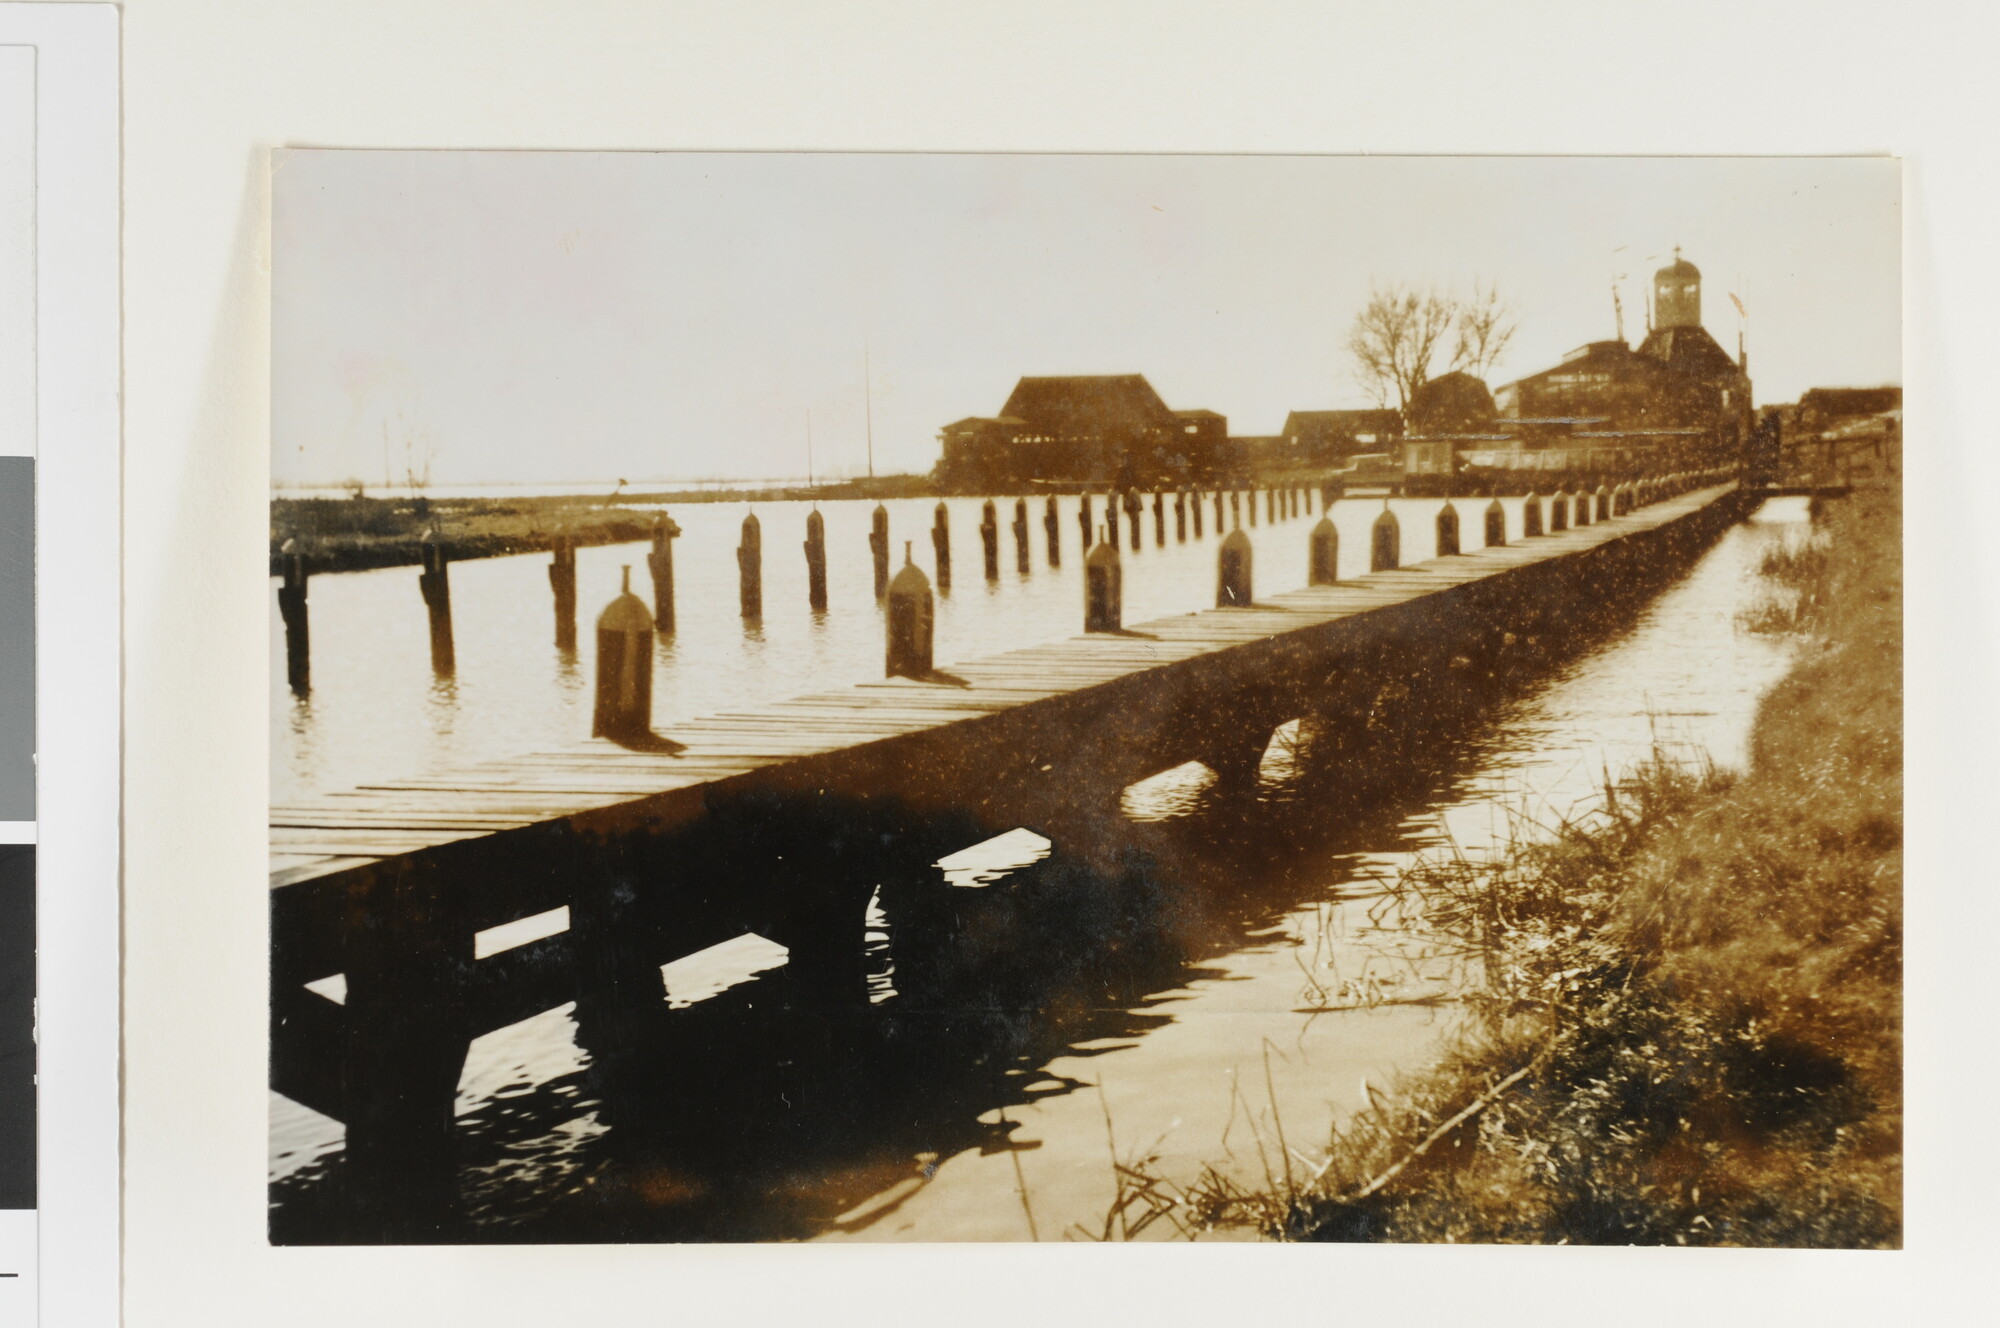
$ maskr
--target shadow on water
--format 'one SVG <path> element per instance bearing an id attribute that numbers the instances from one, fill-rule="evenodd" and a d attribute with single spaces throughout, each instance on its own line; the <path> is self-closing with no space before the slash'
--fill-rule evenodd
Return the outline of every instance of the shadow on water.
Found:
<path id="1" fill-rule="evenodd" d="M 543 1038 L 573 1036 L 577 1055 L 567 1072 L 514 1081 L 469 1103 L 460 1095 L 458 1214 L 420 1238 L 440 1242 L 565 1242 L 798 1239 L 879 1220 L 897 1207 L 897 1189 L 965 1149 L 997 1154 L 1016 1147 L 1012 1109 L 1084 1086 L 1045 1071 L 1057 1059 L 1103 1054 L 1171 1022 L 1175 995 L 1198 980 L 1227 976 L 1215 962 L 1264 938 L 1288 914 L 1353 889 L 1363 857 L 1417 848 L 1413 817 L 1451 797 L 1491 748 L 1498 703 L 1529 690 L 1628 631 L 1649 596 L 1635 593 L 1584 614 L 1533 647 L 1531 660 L 1484 688 L 1440 689 L 1393 726 L 1370 714 L 1359 736 L 1336 741 L 1281 730 L 1258 780 L 1180 779 L 1139 818 L 1128 803 L 1119 845 L 1089 858 L 1031 852 L 1011 871 L 883 880 L 868 896 L 867 944 L 853 999 L 827 1000 L 825 981 L 765 941 L 762 963 L 682 1000 L 673 968 L 644 999 L 589 999 L 530 1019 Z M 342 1152 L 334 1151 L 271 1185 L 271 1237 L 276 1244 L 363 1243 L 391 1238 L 352 1214 Z M 746 815 L 717 825 L 699 863 L 711 895 L 764 887 L 729 875 L 733 846 L 776 833 Z M 822 804 L 803 813 L 802 843 L 831 832 L 866 841 L 873 831 L 947 845 L 957 826 L 879 826 Z"/>

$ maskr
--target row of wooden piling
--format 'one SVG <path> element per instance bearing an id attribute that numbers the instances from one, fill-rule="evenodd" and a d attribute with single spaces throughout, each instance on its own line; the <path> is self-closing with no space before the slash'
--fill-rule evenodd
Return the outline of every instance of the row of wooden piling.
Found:
<path id="1" fill-rule="evenodd" d="M 650 610 L 631 590 L 627 566 L 623 591 L 599 619 L 599 732 L 614 736 L 629 729 L 642 690 L 628 679 L 612 688 L 623 703 L 605 702 L 607 631 L 620 638 L 612 654 L 637 666 L 642 655 L 624 637 L 643 617 L 648 634 L 675 631 L 673 540 L 682 532 L 664 513 L 655 519 L 647 562 L 654 594 Z M 888 513 L 879 503 L 872 514 L 869 538 L 876 596 L 887 600 L 890 640 L 887 661 L 890 676 L 927 676 L 931 670 L 931 583 L 915 565 L 906 540 L 906 566 L 890 581 Z M 1077 514 L 1086 557 L 1085 631 L 1122 631 L 1121 521 L 1132 551 L 1140 550 L 1147 503 L 1136 490 L 1105 497 L 1102 523 L 1093 526 L 1093 497 L 1084 494 Z M 1549 534 L 1607 519 L 1686 488 L 1720 479 L 1721 472 L 1652 477 L 1599 489 L 1524 499 L 1523 537 L 1543 534 L 1543 501 L 1547 501 Z M 1215 528 L 1229 531 L 1218 551 L 1217 606 L 1238 608 L 1252 603 L 1251 546 L 1242 526 L 1257 524 L 1257 491 L 1213 490 Z M 280 611 L 286 629 L 288 682 L 300 694 L 309 689 L 310 657 L 306 559 L 289 546 L 281 555 Z M 433 670 L 445 675 L 455 671 L 448 561 L 435 529 L 421 542 L 419 586 L 428 611 Z M 549 569 L 558 649 L 573 651 L 576 643 L 576 540 L 568 532 L 554 538 Z M 747 620 L 762 617 L 762 523 L 754 513 L 744 518 L 737 550 L 740 612 Z M 1309 583 L 1334 583 L 1339 536 L 1325 513 L 1339 492 L 1323 487 L 1316 493 L 1322 517 L 1311 533 Z M 810 608 L 817 613 L 827 609 L 825 524 L 817 508 L 807 515 L 805 543 Z M 1400 526 L 1386 502 L 1371 531 L 1370 570 L 1391 570 L 1400 564 Z M 1175 539 L 1203 538 L 1203 510 L 1209 499 L 1196 490 L 1171 490 Z M 948 508 L 939 502 L 930 531 L 939 592 L 950 591 L 952 571 Z M 1302 485 L 1262 490 L 1267 521 L 1299 516 L 1315 493 Z M 989 581 L 999 577 L 1000 537 L 996 504 L 984 502 L 979 529 L 984 574 Z M 1011 521 L 1017 573 L 1028 574 L 1031 566 L 1028 501 L 1019 498 Z M 1459 513 L 1448 499 L 1437 516 L 1436 543 L 1440 556 L 1460 551 Z M 1049 567 L 1061 567 L 1061 543 L 1056 497 L 1048 497 L 1042 521 Z M 1505 543 L 1506 513 L 1497 498 L 1484 511 L 1486 544 Z M 1154 491 L 1150 506 L 1156 546 L 1167 544 L 1168 491 Z M 650 647 L 642 657 L 650 680 Z"/>

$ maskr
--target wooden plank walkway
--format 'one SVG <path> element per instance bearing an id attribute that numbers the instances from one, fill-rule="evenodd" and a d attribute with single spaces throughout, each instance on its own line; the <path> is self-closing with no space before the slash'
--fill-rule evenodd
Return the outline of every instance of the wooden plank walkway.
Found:
<path id="1" fill-rule="evenodd" d="M 940 664 L 964 685 L 890 678 L 716 714 L 675 726 L 665 735 L 685 747 L 674 753 L 635 751 L 597 739 L 427 776 L 371 785 L 270 809 L 270 881 L 273 888 L 314 880 L 438 846 L 604 810 L 807 758 L 978 719 L 1413 600 L 1511 570 L 1574 555 L 1635 533 L 1665 526 L 1716 501 L 1736 487 L 1731 484 L 1696 490 L 1588 526 L 1269 597 L 1247 608 L 1213 609 L 1132 625 L 1121 635 L 1080 635 L 960 663 Z"/>

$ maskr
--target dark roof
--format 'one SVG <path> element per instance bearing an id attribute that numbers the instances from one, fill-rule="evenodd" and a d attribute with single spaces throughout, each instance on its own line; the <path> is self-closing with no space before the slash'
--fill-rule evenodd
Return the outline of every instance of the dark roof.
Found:
<path id="1" fill-rule="evenodd" d="M 950 431 L 994 425 L 1019 427 L 1024 421 L 1003 416 L 995 418 L 987 417 L 968 417 L 943 426 L 945 431 Z"/>
<path id="2" fill-rule="evenodd" d="M 1656 276 L 1669 276 L 1679 278 L 1693 278 L 1698 279 L 1700 275 L 1699 269 L 1693 264 L 1684 259 L 1677 258 L 1676 262 L 1657 271 Z"/>
<path id="3" fill-rule="evenodd" d="M 1639 348 L 1639 353 L 1664 363 L 1675 372 L 1701 378 L 1711 378 L 1736 375 L 1741 371 L 1735 360 L 1700 326 L 1679 326 L 1653 329 Z"/>
<path id="4" fill-rule="evenodd" d="M 1000 412 L 1002 416 L 1019 419 L 1036 429 L 1055 434 L 1087 433 L 1112 428 L 1172 427 L 1175 417 L 1141 374 L 1105 376 L 1022 377 Z"/>
<path id="5" fill-rule="evenodd" d="M 1185 420 L 1200 419 L 1224 419 L 1225 417 L 1216 412 L 1205 409 L 1193 409 L 1189 410 L 1177 410 L 1172 412 L 1176 418 Z"/>
<path id="6" fill-rule="evenodd" d="M 1364 409 L 1356 410 L 1289 411 L 1284 428 L 1285 435 L 1294 435 L 1310 430 L 1378 434 L 1400 432 L 1402 421 L 1400 412 L 1390 409 Z"/>
<path id="7" fill-rule="evenodd" d="M 1479 429 L 1491 424 L 1497 413 L 1492 394 L 1483 380 L 1463 371 L 1454 371 L 1424 382 L 1412 395 L 1406 414 L 1413 433 L 1456 433 Z"/>
<path id="8" fill-rule="evenodd" d="M 1876 414 L 1901 408 L 1902 402 L 1902 388 L 1894 386 L 1873 388 L 1814 388 L 1803 394 L 1799 404 L 1801 409 L 1815 411 L 1824 416 L 1847 416 Z"/>

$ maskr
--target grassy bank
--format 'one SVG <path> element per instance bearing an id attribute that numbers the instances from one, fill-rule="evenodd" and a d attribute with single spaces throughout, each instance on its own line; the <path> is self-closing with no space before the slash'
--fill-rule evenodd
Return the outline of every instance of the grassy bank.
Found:
<path id="1" fill-rule="evenodd" d="M 1489 861 L 1432 861 L 1401 881 L 1442 944 L 1465 949 L 1483 974 L 1467 1031 L 1440 1065 L 1337 1133 L 1323 1168 L 1261 1193 L 1212 1182 L 1187 1198 L 1201 1222 L 1253 1224 L 1287 1239 L 1896 1247 L 1901 1241 L 1901 709 L 1899 492 L 1881 487 L 1830 505 L 1812 542 L 1765 565 L 1781 592 L 1750 626 L 1801 634 L 1797 664 L 1760 707 L 1748 770 L 1740 775 L 1658 761 L 1608 785 L 1599 808 L 1547 841 L 1523 843 Z"/>

